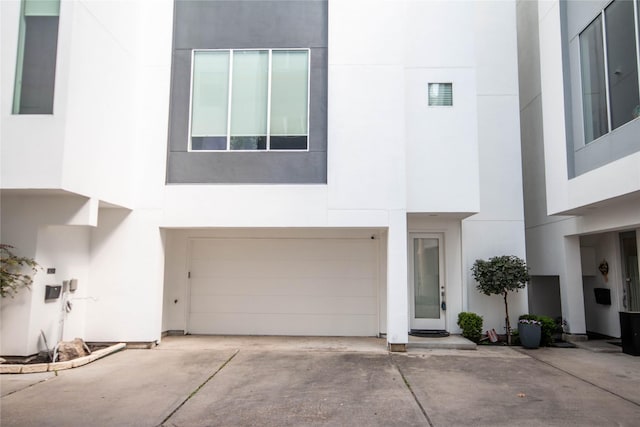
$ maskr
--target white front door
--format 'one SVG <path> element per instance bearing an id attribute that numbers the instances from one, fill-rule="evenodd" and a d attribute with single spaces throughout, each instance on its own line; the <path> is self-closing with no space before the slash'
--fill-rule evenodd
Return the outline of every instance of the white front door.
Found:
<path id="1" fill-rule="evenodd" d="M 409 234 L 409 261 L 411 329 L 430 330 L 445 330 L 445 306 L 444 267 L 442 236 L 437 234 Z"/>

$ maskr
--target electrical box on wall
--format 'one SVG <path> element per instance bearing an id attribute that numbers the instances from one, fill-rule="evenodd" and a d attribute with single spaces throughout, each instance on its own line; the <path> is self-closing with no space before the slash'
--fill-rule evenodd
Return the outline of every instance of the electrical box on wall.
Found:
<path id="1" fill-rule="evenodd" d="M 58 299 L 60 295 L 62 286 L 58 285 L 46 285 L 45 288 L 45 301 Z"/>

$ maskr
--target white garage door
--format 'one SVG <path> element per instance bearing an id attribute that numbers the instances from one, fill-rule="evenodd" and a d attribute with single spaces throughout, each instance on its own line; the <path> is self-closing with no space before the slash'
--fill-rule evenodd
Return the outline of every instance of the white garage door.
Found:
<path id="1" fill-rule="evenodd" d="M 377 240 L 365 239 L 193 239 L 191 243 L 190 268 L 190 303 L 188 331 L 193 334 L 313 335 L 336 336 L 372 336 L 378 334 L 377 261 Z"/>

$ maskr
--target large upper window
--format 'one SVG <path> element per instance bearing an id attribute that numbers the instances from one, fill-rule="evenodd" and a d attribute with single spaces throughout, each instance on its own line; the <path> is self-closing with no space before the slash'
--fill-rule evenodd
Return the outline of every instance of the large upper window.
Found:
<path id="1" fill-rule="evenodd" d="M 262 49 L 258 50 L 193 50 L 191 102 L 190 146 L 191 151 L 240 150 L 308 150 L 309 49 Z"/>
<path id="2" fill-rule="evenodd" d="M 12 112 L 16 114 L 53 114 L 53 105 L 57 48 L 60 0 L 23 0 L 21 7 L 21 19 L 19 27 L 19 32 L 13 105 Z"/>
<path id="3" fill-rule="evenodd" d="M 640 28 L 638 28 L 638 1 L 614 0 L 601 13 L 580 35 L 580 51 L 584 131 L 586 144 L 640 116 L 640 94 L 638 68 Z"/>

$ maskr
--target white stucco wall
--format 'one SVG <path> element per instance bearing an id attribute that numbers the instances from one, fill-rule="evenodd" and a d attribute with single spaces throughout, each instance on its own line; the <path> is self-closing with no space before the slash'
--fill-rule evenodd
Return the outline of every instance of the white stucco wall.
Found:
<path id="1" fill-rule="evenodd" d="M 328 108 L 328 181 L 326 185 L 165 185 L 173 2 L 169 0 L 124 2 L 96 1 L 62 2 L 55 112 L 51 117 L 10 116 L 10 94 L 13 83 L 14 55 L 19 1 L 2 2 L 2 138 L 12 144 L 2 144 L 2 188 L 53 189 L 84 195 L 81 201 L 57 200 L 50 205 L 63 204 L 71 217 L 57 221 L 50 209 L 19 208 L 41 218 L 20 223 L 15 233 L 24 233 L 19 242 L 22 249 L 60 267 L 65 274 L 81 276 L 82 299 L 64 329 L 90 340 L 150 341 L 159 339 L 160 330 L 183 329 L 184 311 L 174 300 L 184 301 L 178 279 L 182 274 L 184 230 L 203 228 L 233 229 L 290 228 L 346 230 L 367 227 L 379 230 L 384 246 L 382 269 L 385 303 L 380 307 L 381 329 L 393 343 L 407 342 L 408 295 L 407 280 L 407 232 L 411 226 L 445 234 L 447 259 L 448 295 L 447 329 L 456 331 L 457 311 L 470 310 L 485 315 L 485 326 L 499 329 L 501 300 L 482 298 L 475 290 L 468 270 L 476 258 L 508 253 L 524 256 L 517 108 L 518 104 L 515 39 L 515 8 L 513 2 L 467 2 L 331 0 L 329 4 Z M 454 106 L 440 109 L 426 106 L 428 82 L 453 82 Z M 439 214 L 412 224 L 406 212 Z M 60 247 L 71 255 L 60 260 L 52 255 Z M 522 296 L 512 299 L 515 313 L 522 308 Z M 39 198 L 41 193 L 12 193 L 18 201 L 26 194 Z M 77 224 L 68 242 L 62 231 Z M 84 323 L 73 320 L 86 310 Z"/>
<path id="2" fill-rule="evenodd" d="M 565 104 L 563 86 L 561 41 L 560 28 L 560 7 L 558 1 L 541 1 L 539 5 L 539 27 L 540 61 L 542 101 L 542 110 L 545 162 L 547 206 L 549 216 L 613 198 L 640 191 L 640 153 L 633 154 L 568 180 L 566 143 L 565 142 Z"/>
<path id="3" fill-rule="evenodd" d="M 640 158 L 637 153 L 605 165 L 572 179 L 568 178 L 565 134 L 559 2 L 555 1 L 531 2 L 522 0 L 518 2 L 519 14 L 520 83 L 526 217 L 526 238 L 528 262 L 533 275 L 559 276 L 563 318 L 568 322 L 568 330 L 572 333 L 582 334 L 589 330 L 613 336 L 619 335 L 619 321 L 616 314 L 621 302 L 621 282 L 617 272 L 620 268 L 617 231 L 637 229 L 640 222 L 640 211 L 638 201 Z M 609 282 L 603 283 L 601 274 L 583 276 L 584 257 L 579 253 L 581 245 L 592 249 L 598 263 L 604 258 L 608 259 L 611 271 Z M 612 305 L 607 307 L 595 305 L 592 289 L 596 287 L 609 287 L 612 292 Z M 562 216 L 566 212 L 577 216 Z"/>
<path id="4" fill-rule="evenodd" d="M 66 316 L 64 328 L 66 338 L 84 335 L 85 314 L 87 288 L 89 281 L 90 226 L 89 221 L 79 222 L 87 203 L 85 199 L 74 197 L 38 197 L 2 196 L 2 212 L 0 228 L 3 243 L 13 245 L 17 254 L 35 259 L 42 268 L 35 275 L 31 290 L 22 289 L 15 298 L 2 298 L 2 335 L 0 353 L 8 355 L 21 355 L 32 354 L 45 349 L 40 337 L 40 331 L 44 331 L 51 349 L 59 339 L 61 332 L 62 299 L 46 302 L 44 298 L 46 285 L 61 285 L 63 280 L 74 278 L 79 280 L 78 290 L 72 296 L 73 311 Z M 47 268 L 56 268 L 55 274 L 47 274 Z"/>
<path id="5" fill-rule="evenodd" d="M 27 355 L 43 349 L 39 337 L 41 328 L 52 346 L 59 338 L 60 301 L 43 303 L 44 284 L 59 284 L 72 277 L 79 278 L 79 290 L 70 297 L 74 307 L 65 320 L 65 339 L 79 336 L 87 340 L 106 341 L 112 340 L 149 341 L 159 339 L 161 330 L 164 252 L 160 227 L 165 175 L 173 4 L 171 0 L 149 2 L 63 1 L 61 7 L 55 94 L 54 115 L 11 115 L 20 1 L 2 2 L 2 74 L 1 127 L 2 242 L 16 245 L 20 254 L 33 257 L 44 266 L 56 266 L 56 275 L 37 274 L 32 292 L 21 293 L 15 300 L 2 300 L 2 354 Z M 130 209 L 108 209 L 116 204 Z"/>
<path id="6" fill-rule="evenodd" d="M 161 333 L 164 260 L 164 233 L 159 229 L 160 213 L 155 210 L 138 210 L 133 212 L 121 209 L 101 209 L 99 217 L 99 226 L 92 230 L 91 240 L 92 246 L 90 267 L 91 275 L 89 295 L 97 300 L 91 304 L 91 309 L 86 321 L 86 339 L 92 341 L 159 341 Z"/>

